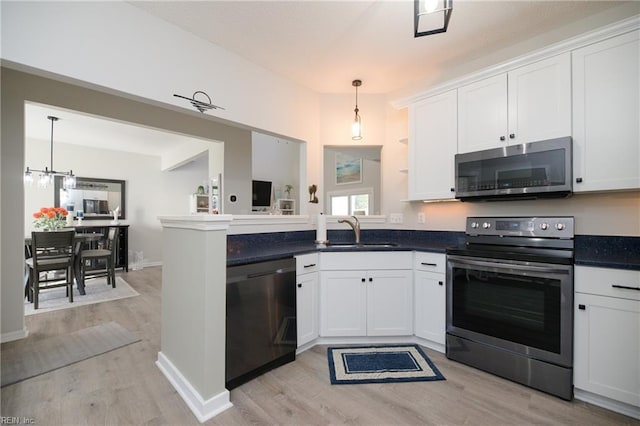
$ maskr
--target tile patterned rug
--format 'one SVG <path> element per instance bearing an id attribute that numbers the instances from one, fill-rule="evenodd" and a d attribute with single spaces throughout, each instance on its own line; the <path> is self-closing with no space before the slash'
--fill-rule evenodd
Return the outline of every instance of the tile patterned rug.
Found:
<path id="1" fill-rule="evenodd" d="M 106 284 L 106 277 L 90 279 L 86 280 L 85 285 L 86 296 L 80 295 L 74 285 L 74 302 L 70 303 L 66 294 L 66 288 L 60 287 L 42 291 L 39 296 L 39 308 L 34 311 L 32 303 L 25 299 L 24 307 L 25 315 L 30 315 L 53 311 L 85 305 L 98 303 L 131 297 L 140 295 L 125 280 L 116 275 L 116 289 Z"/>
<path id="2" fill-rule="evenodd" d="M 327 350 L 331 384 L 349 384 L 430 381 L 446 380 L 433 363 L 418 345 L 410 344 L 403 345 L 366 346 L 354 347 L 331 347 Z"/>

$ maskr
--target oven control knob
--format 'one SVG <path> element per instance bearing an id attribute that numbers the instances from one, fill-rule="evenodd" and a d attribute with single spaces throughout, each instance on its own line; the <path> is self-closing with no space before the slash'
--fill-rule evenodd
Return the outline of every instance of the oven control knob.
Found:
<path id="1" fill-rule="evenodd" d="M 482 226 L 483 226 L 484 229 L 489 229 L 491 226 L 492 225 L 488 222 L 484 222 Z"/>
<path id="2" fill-rule="evenodd" d="M 539 226 L 541 230 L 547 230 L 549 228 L 549 224 L 547 223 L 541 223 Z"/>
<path id="3" fill-rule="evenodd" d="M 562 231 L 565 227 L 566 226 L 562 223 L 557 223 L 555 226 L 557 230 Z"/>
<path id="4" fill-rule="evenodd" d="M 471 224 L 471 228 L 475 229 L 479 227 L 479 226 L 478 222 L 472 222 Z"/>

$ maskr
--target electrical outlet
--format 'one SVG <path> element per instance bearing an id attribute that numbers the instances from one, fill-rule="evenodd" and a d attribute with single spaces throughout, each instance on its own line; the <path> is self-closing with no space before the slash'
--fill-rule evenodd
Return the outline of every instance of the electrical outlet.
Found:
<path id="1" fill-rule="evenodd" d="M 403 214 L 401 213 L 393 213 L 389 215 L 389 222 L 391 223 L 398 224 L 402 224 L 403 222 Z"/>
<path id="2" fill-rule="evenodd" d="M 418 223 L 423 224 L 427 221 L 426 220 L 425 213 L 419 211 L 417 219 Z"/>

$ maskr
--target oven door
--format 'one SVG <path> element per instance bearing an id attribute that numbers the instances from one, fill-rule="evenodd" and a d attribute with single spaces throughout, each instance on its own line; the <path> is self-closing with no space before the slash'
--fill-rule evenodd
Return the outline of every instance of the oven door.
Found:
<path id="1" fill-rule="evenodd" d="M 573 289 L 573 266 L 448 255 L 447 260 L 447 333 L 524 355 L 528 357 L 568 367 L 572 367 Z"/>

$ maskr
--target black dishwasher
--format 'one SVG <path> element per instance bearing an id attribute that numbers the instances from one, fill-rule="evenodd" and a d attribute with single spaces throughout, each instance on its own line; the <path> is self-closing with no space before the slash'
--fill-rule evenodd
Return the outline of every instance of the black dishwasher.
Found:
<path id="1" fill-rule="evenodd" d="M 267 371 L 294 360 L 297 343 L 296 312 L 296 277 L 295 258 L 286 259 L 227 267 L 226 298 L 226 389 L 233 389 Z"/>

